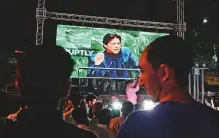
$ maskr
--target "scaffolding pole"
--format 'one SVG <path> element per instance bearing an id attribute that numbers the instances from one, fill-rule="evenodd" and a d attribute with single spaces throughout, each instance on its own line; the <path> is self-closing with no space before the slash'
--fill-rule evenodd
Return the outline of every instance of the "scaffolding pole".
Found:
<path id="1" fill-rule="evenodd" d="M 43 40 L 44 36 L 43 37 L 44 27 L 44 21 L 46 18 L 46 11 L 47 13 L 45 6 L 45 0 L 38 0 L 38 6 L 36 10 L 37 28 L 36 26 L 36 45 L 41 45 L 43 44 Z"/>

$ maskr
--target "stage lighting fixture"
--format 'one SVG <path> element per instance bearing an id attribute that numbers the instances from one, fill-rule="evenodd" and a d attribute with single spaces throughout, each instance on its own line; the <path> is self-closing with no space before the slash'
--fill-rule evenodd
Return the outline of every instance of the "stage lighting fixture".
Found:
<path id="1" fill-rule="evenodd" d="M 205 68 L 203 69 L 208 68 L 208 63 L 194 63 L 193 66 L 195 68 Z"/>
<path id="2" fill-rule="evenodd" d="M 206 18 L 203 19 L 203 24 L 204 24 L 208 23 L 208 19 Z"/>
<path id="3" fill-rule="evenodd" d="M 208 66 L 204 63 L 202 66 L 205 68 Z"/>
<path id="4" fill-rule="evenodd" d="M 196 62 L 195 67 L 197 67 L 198 69 L 199 65 L 198 62 L 197 64 Z"/>

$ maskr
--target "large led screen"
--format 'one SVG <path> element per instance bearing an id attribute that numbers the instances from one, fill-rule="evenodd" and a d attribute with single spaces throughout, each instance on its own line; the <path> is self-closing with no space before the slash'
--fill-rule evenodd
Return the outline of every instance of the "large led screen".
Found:
<path id="1" fill-rule="evenodd" d="M 98 28 L 81 26 L 59 25 L 58 24 L 57 29 L 56 45 L 62 47 L 71 54 L 72 58 L 76 63 L 73 71 L 71 77 L 77 78 L 80 77 L 89 77 L 93 78 L 97 77 L 116 78 L 133 78 L 137 77 L 139 73 L 138 66 L 139 56 L 146 46 L 157 38 L 169 34 L 161 33 L 156 33 L 139 31 L 116 29 Z"/>

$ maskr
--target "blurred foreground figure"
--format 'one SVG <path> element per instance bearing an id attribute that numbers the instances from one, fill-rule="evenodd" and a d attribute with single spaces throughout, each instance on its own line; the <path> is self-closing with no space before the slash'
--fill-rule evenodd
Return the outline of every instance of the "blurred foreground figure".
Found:
<path id="1" fill-rule="evenodd" d="M 58 137 L 67 138 L 73 137 L 93 138 L 97 137 L 91 132 L 80 129 L 75 126 L 64 122 L 62 118 L 62 110 L 64 98 L 67 94 L 69 90 L 69 85 L 68 80 L 73 69 L 74 63 L 71 58 L 71 57 L 63 48 L 54 46 L 39 46 L 37 47 L 33 47 L 25 54 L 20 63 L 19 70 L 19 75 L 17 75 L 17 88 L 23 99 L 27 108 L 20 111 L 17 116 L 17 121 L 11 125 L 7 125 L 4 131 L 4 136 L 8 138 L 41 138 Z"/>
<path id="2" fill-rule="evenodd" d="M 188 75 L 191 70 L 193 62 L 192 60 L 191 47 L 185 43 L 182 39 L 174 36 L 165 36 L 157 39 L 148 46 L 146 48 L 143 52 L 140 58 L 139 66 L 141 70 L 141 75 L 139 81 L 139 85 L 143 86 L 147 89 L 147 93 L 152 96 L 154 101 L 161 103 L 149 111 L 143 110 L 132 113 L 125 122 L 117 137 L 120 138 L 218 138 L 219 124 L 219 113 L 211 108 L 196 101 L 191 97 L 187 89 L 188 81 Z"/>

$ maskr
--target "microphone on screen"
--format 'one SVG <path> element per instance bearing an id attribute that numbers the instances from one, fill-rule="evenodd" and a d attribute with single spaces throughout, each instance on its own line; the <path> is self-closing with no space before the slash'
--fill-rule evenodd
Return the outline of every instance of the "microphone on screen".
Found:
<path id="1" fill-rule="evenodd" d="M 107 70 L 103 73 L 104 74 L 100 76 L 102 77 L 107 73 L 105 72 L 109 72 L 109 70 Z M 111 64 L 112 66 L 113 61 L 112 60 L 107 68 L 110 68 Z"/>

